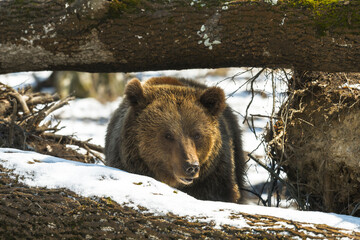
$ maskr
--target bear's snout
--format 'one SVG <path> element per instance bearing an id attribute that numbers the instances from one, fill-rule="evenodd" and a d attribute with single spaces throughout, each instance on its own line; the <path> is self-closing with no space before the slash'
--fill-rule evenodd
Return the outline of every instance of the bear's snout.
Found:
<path id="1" fill-rule="evenodd" d="M 200 166 L 198 161 L 194 161 L 190 162 L 191 161 L 185 161 L 182 166 L 183 171 L 182 172 L 183 177 L 178 178 L 178 181 L 183 184 L 188 185 L 193 183 L 193 180 L 199 177 Z"/>
<path id="2" fill-rule="evenodd" d="M 199 173 L 200 167 L 198 162 L 188 163 L 187 161 L 183 166 L 185 172 L 187 176 L 192 178 L 196 176 Z"/>

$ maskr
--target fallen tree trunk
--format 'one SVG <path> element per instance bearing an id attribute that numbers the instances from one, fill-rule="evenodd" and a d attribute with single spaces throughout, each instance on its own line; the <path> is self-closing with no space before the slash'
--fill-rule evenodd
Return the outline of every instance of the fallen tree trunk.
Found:
<path id="1" fill-rule="evenodd" d="M 109 198 L 85 198 L 65 189 L 50 189 L 29 187 L 19 183 L 18 178 L 8 169 L 2 168 L 0 164 L 0 237 L 7 239 L 21 238 L 32 239 L 57 239 L 61 238 L 70 239 L 149 239 L 245 239 L 283 239 L 296 238 L 307 239 L 360 238 L 360 233 L 323 225 L 302 223 L 270 216 L 241 213 L 236 213 L 231 217 L 240 219 L 244 218 L 250 227 L 238 228 L 226 225 L 215 227 L 214 223 L 208 222 L 202 217 L 196 218 L 191 221 L 187 218 L 171 214 L 156 216 L 148 212 L 145 208 L 138 206 L 138 210 L 118 204 Z"/>
<path id="2" fill-rule="evenodd" d="M 123 72 L 168 69 L 235 67 L 247 66 L 258 67 L 277 67 L 327 71 L 360 71 L 360 36 L 359 1 L 333 1 L 329 4 L 324 4 L 320 1 L 308 1 L 292 0 L 275 4 L 263 2 L 245 2 L 237 1 L 227 2 L 218 0 L 206 1 L 198 1 L 180 0 L 176 1 L 116 0 L 62 0 L 58 1 L 42 0 L 33 1 L 5 0 L 0 2 L 0 73 L 45 70 L 71 70 L 95 72 Z"/>

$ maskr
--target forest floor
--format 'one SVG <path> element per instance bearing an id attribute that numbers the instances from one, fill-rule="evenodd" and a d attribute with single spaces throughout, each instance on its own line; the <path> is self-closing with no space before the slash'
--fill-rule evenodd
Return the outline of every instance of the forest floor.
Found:
<path id="1" fill-rule="evenodd" d="M 208 223 L 177 216 L 169 213 L 162 216 L 156 216 L 150 213 L 143 213 L 147 210 L 139 206 L 137 210 L 117 203 L 109 198 L 94 198 L 82 197 L 66 189 L 51 189 L 30 187 L 18 182 L 19 177 L 14 174 L 10 170 L 0 167 L 0 235 L 2 239 L 139 239 L 274 239 L 287 239 L 291 238 L 304 239 L 321 239 L 325 238 L 332 239 L 360 239 L 360 232 L 347 233 L 340 229 L 322 225 L 312 225 L 307 227 L 301 223 L 274 217 L 241 213 L 241 217 L 245 218 L 254 225 L 261 226 L 261 228 L 238 228 L 226 225 L 216 228 L 214 223 Z M 278 222 L 284 222 L 283 227 L 276 226 Z"/>

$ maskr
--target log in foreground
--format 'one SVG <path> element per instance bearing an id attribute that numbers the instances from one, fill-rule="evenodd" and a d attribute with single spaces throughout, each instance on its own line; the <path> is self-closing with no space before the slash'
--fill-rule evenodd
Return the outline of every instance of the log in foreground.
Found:
<path id="1" fill-rule="evenodd" d="M 234 67 L 277 67 L 327 71 L 360 71 L 360 44 L 359 19 L 360 4 L 358 0 L 346 1 L 304 1 L 296 0 L 284 1 L 274 4 L 258 1 L 245 2 L 237 1 L 197 1 L 183 0 L 173 1 L 155 0 L 151 1 L 139 0 L 128 0 L 124 1 L 114 0 L 65 0 L 55 1 L 43 0 L 31 1 L 5 0 L 0 2 L 0 73 L 46 70 L 71 70 L 95 72 L 122 72 L 169 69 Z"/>
<path id="2" fill-rule="evenodd" d="M 203 217 L 194 218 L 179 216 L 169 213 L 165 215 L 149 213 L 149 210 L 141 206 L 136 210 L 123 204 L 118 204 L 109 197 L 98 198 L 94 196 L 90 198 L 82 197 L 66 189 L 51 189 L 30 187 L 18 182 L 19 176 L 15 175 L 11 170 L 4 168 L 0 165 L 0 236 L 5 239 L 145 239 L 272 239 L 359 239 L 360 233 L 324 225 L 303 223 L 265 215 L 256 215 L 238 212 L 234 213 L 233 218 L 245 219 L 249 227 L 238 228 L 227 225 L 216 226 L 214 222 L 208 220 Z"/>

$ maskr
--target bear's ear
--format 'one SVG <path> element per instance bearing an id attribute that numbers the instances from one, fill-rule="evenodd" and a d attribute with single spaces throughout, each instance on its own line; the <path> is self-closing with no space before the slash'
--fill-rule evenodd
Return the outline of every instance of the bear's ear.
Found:
<path id="1" fill-rule="evenodd" d="M 217 87 L 211 87 L 207 89 L 206 89 L 200 97 L 200 102 L 208 111 L 211 115 L 216 116 L 220 115 L 225 108 L 226 106 L 225 100 L 225 96 L 224 92 L 221 88 Z"/>
<path id="2" fill-rule="evenodd" d="M 139 106 L 140 104 L 145 102 L 145 98 L 144 94 L 143 89 L 140 82 L 137 78 L 134 78 L 127 83 L 127 84 L 124 92 L 128 101 L 130 102 L 131 106 Z"/>

